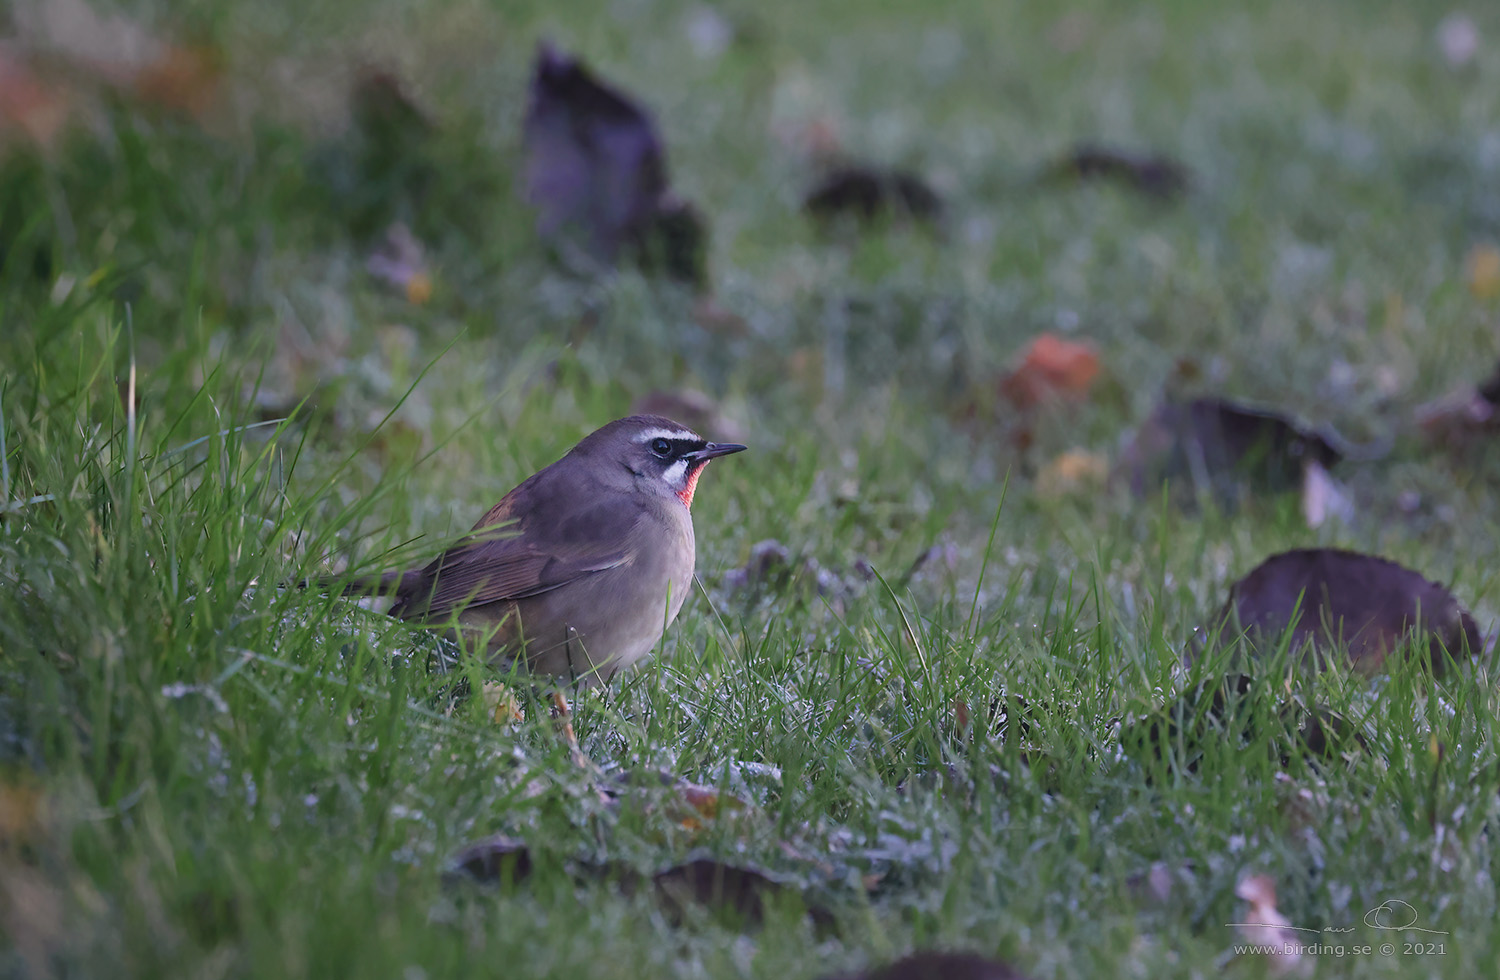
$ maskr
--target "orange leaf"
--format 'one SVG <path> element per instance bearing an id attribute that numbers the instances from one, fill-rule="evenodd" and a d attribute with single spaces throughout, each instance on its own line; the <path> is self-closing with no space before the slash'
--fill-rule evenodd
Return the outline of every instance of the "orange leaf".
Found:
<path id="1" fill-rule="evenodd" d="M 135 93 L 142 101 L 199 118 L 204 116 L 215 100 L 222 71 L 222 55 L 215 49 L 203 46 L 166 45 L 157 57 L 142 66 L 134 77 L 132 86 Z"/>
<path id="2" fill-rule="evenodd" d="M 72 107 L 69 92 L 57 85 L 50 85 L 42 80 L 25 58 L 4 47 L 0 47 L 0 137 L 13 128 L 38 145 L 44 148 L 51 146 L 67 119 Z"/>
<path id="3" fill-rule="evenodd" d="M 1017 408 L 1025 409 L 1056 398 L 1079 400 L 1085 396 L 1098 375 L 1100 368 L 1098 354 L 1092 345 L 1064 340 L 1051 333 L 1043 333 L 1034 340 L 1017 366 L 1000 380 L 1000 393 Z"/>

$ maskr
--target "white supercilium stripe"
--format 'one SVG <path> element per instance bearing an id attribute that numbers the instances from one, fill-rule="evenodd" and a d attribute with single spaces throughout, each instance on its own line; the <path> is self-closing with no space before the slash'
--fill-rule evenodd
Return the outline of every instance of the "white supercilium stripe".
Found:
<path id="1" fill-rule="evenodd" d="M 692 431 L 680 429 L 675 430 L 660 428 L 652 428 L 644 431 L 635 438 L 638 443 L 647 443 L 658 438 L 662 438 L 672 441 L 684 440 L 691 441 L 701 441 L 701 437 Z"/>

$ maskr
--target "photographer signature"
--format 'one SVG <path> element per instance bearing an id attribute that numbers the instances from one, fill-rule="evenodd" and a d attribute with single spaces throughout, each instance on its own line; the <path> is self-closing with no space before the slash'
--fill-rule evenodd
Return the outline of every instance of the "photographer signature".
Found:
<path id="1" fill-rule="evenodd" d="M 1365 913 L 1363 920 L 1365 927 L 1383 931 L 1407 931 L 1438 935 L 1449 935 L 1449 931 L 1426 928 L 1416 925 L 1420 916 L 1416 908 L 1408 902 L 1391 898 Z M 1316 934 L 1345 934 L 1354 932 L 1356 927 L 1325 927 L 1321 929 L 1294 926 L 1284 923 L 1237 922 L 1224 924 L 1233 927 L 1260 928 L 1274 928 Z"/>

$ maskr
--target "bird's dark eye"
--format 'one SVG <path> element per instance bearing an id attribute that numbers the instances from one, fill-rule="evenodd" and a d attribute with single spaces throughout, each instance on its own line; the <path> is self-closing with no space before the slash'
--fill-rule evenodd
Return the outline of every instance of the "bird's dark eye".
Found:
<path id="1" fill-rule="evenodd" d="M 663 438 L 655 438 L 650 445 L 651 451 L 657 455 L 663 457 L 669 456 L 671 452 L 671 445 L 669 441 Z"/>

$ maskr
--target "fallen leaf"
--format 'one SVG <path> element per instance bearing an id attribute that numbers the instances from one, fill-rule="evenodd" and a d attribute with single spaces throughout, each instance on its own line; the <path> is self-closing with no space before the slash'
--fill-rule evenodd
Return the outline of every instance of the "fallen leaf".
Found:
<path id="1" fill-rule="evenodd" d="M 860 973 L 839 975 L 824 980 L 1026 980 L 1025 975 L 1008 964 L 973 954 L 925 951 L 915 953 L 882 967 Z"/>
<path id="2" fill-rule="evenodd" d="M 0 853 L 21 851 L 47 835 L 48 819 L 47 799 L 38 780 L 28 775 L 17 778 L 10 773 L 0 779 Z"/>
<path id="3" fill-rule="evenodd" d="M 999 392 L 1016 408 L 1024 410 L 1052 400 L 1082 400 L 1086 395 L 1101 371 L 1097 350 L 1091 344 L 1066 340 L 1050 333 L 1043 333 L 1033 340 L 1015 367 L 999 380 Z"/>
<path id="4" fill-rule="evenodd" d="M 1231 587 L 1229 599 L 1211 629 L 1225 642 L 1244 633 L 1254 646 L 1271 643 L 1291 629 L 1293 651 L 1313 655 L 1321 668 L 1335 652 L 1345 648 L 1352 668 L 1369 676 L 1386 668 L 1386 658 L 1412 636 L 1427 636 L 1426 658 L 1435 676 L 1442 676 L 1450 660 L 1483 652 L 1482 642 L 1474 620 L 1447 588 L 1384 558 L 1333 549 L 1307 549 L 1284 552 L 1267 559 Z"/>
<path id="5" fill-rule="evenodd" d="M 747 924 L 757 925 L 763 922 L 768 908 L 768 902 L 788 893 L 787 886 L 771 878 L 761 871 L 706 858 L 693 860 L 667 869 L 653 876 L 652 883 L 655 892 L 669 918 L 680 923 L 686 916 L 688 907 L 697 906 L 738 917 Z"/>
<path id="6" fill-rule="evenodd" d="M 846 164 L 828 173 L 808 192 L 803 201 L 803 209 L 812 217 L 827 220 L 844 213 L 867 222 L 885 213 L 900 218 L 911 218 L 927 221 L 940 220 L 944 207 L 941 197 L 920 177 L 908 171 L 883 169 Z"/>
<path id="7" fill-rule="evenodd" d="M 1095 180 L 1100 179 L 1117 180 L 1145 195 L 1163 200 L 1178 196 L 1188 188 L 1190 181 L 1187 169 L 1176 161 L 1164 156 L 1131 153 L 1093 144 L 1082 144 L 1048 167 L 1047 174 L 1053 179 Z"/>
<path id="8" fill-rule="evenodd" d="M 1476 386 L 1463 389 L 1443 398 L 1421 405 L 1415 412 L 1416 424 L 1426 437 L 1439 445 L 1451 450 L 1470 449 L 1500 434 L 1500 365 L 1496 366 L 1489 378 Z"/>
<path id="9" fill-rule="evenodd" d="M 376 279 L 397 289 L 414 305 L 423 305 L 430 299 L 433 289 L 433 279 L 425 258 L 425 248 L 406 225 L 398 222 L 389 227 L 380 245 L 366 260 L 366 269 Z"/>
<path id="10" fill-rule="evenodd" d="M 204 45 L 185 46 L 167 45 L 156 58 L 138 69 L 130 84 L 135 96 L 143 102 L 185 114 L 200 120 L 206 118 L 216 104 L 223 75 L 224 54 L 216 48 Z"/>
<path id="11" fill-rule="evenodd" d="M 1109 468 L 1107 460 L 1101 455 L 1080 450 L 1071 450 L 1063 453 L 1042 467 L 1036 478 L 1036 492 L 1044 498 L 1055 498 L 1095 489 L 1104 485 L 1108 478 Z"/>
<path id="12" fill-rule="evenodd" d="M 1465 261 L 1466 276 L 1469 288 L 1474 297 L 1485 302 L 1492 302 L 1500 297 L 1500 249 L 1490 243 L 1480 243 L 1470 249 Z"/>
<path id="13" fill-rule="evenodd" d="M 76 99 L 71 89 L 59 80 L 46 80 L 14 45 L 0 44 L 0 148 L 12 132 L 18 132 L 23 138 L 45 150 L 53 146 L 73 111 Z"/>
<path id="14" fill-rule="evenodd" d="M 529 877 L 532 870 L 532 860 L 529 847 L 523 842 L 503 835 L 496 835 L 465 847 L 452 858 L 446 876 L 449 880 L 467 879 L 482 883 L 519 882 Z"/>
<path id="15" fill-rule="evenodd" d="M 1278 908 L 1274 880 L 1266 875 L 1251 875 L 1241 879 L 1236 887 L 1236 896 L 1248 904 L 1241 920 L 1234 924 L 1243 939 L 1269 958 L 1270 971 L 1278 976 L 1306 969 L 1308 965 L 1301 952 L 1302 947 L 1319 938 L 1319 934 L 1313 931 L 1295 929 Z"/>
<path id="16" fill-rule="evenodd" d="M 1346 526 L 1353 524 L 1356 516 L 1353 500 L 1346 489 L 1328 473 L 1327 469 L 1316 459 L 1305 461 L 1302 495 L 1302 508 L 1305 522 L 1309 528 L 1319 528 L 1330 519 L 1335 519 Z"/>
<path id="17" fill-rule="evenodd" d="M 743 316 L 723 306 L 710 296 L 700 296 L 695 302 L 693 308 L 693 321 L 709 332 L 735 338 L 741 338 L 749 335 L 750 331 L 749 325 Z"/>
<path id="18" fill-rule="evenodd" d="M 216 100 L 223 71 L 223 53 L 206 45 L 184 45 L 168 40 L 121 13 L 102 13 L 84 0 L 27 0 L 14 4 L 13 13 L 17 35 L 23 45 L 67 67 L 78 76 L 105 85 L 147 103 L 201 117 Z"/>
<path id="19" fill-rule="evenodd" d="M 1342 440 L 1305 427 L 1278 413 L 1214 398 L 1200 398 L 1185 402 L 1166 399 L 1138 429 L 1123 451 L 1116 469 L 1117 476 L 1127 480 L 1136 496 L 1158 495 L 1162 482 L 1168 482 L 1183 500 L 1213 497 L 1223 506 L 1231 507 L 1253 492 L 1282 493 L 1304 484 L 1306 464 L 1311 460 L 1326 468 L 1348 455 L 1370 456 L 1382 450 L 1362 448 L 1352 454 Z"/>
<path id="20" fill-rule="evenodd" d="M 698 285 L 706 279 L 706 233 L 704 221 L 695 208 L 671 194 L 664 151 L 651 115 L 622 92 L 600 81 L 576 59 L 543 42 L 538 47 L 523 135 L 526 152 L 524 183 L 526 198 L 538 210 L 538 233 L 566 258 L 597 268 L 613 268 L 625 252 L 632 252 L 648 271 L 658 271 Z"/>
<path id="21" fill-rule="evenodd" d="M 481 689 L 481 698 L 486 711 L 497 725 L 505 726 L 524 721 L 525 713 L 516 692 L 508 685 L 497 681 L 485 681 Z"/>

